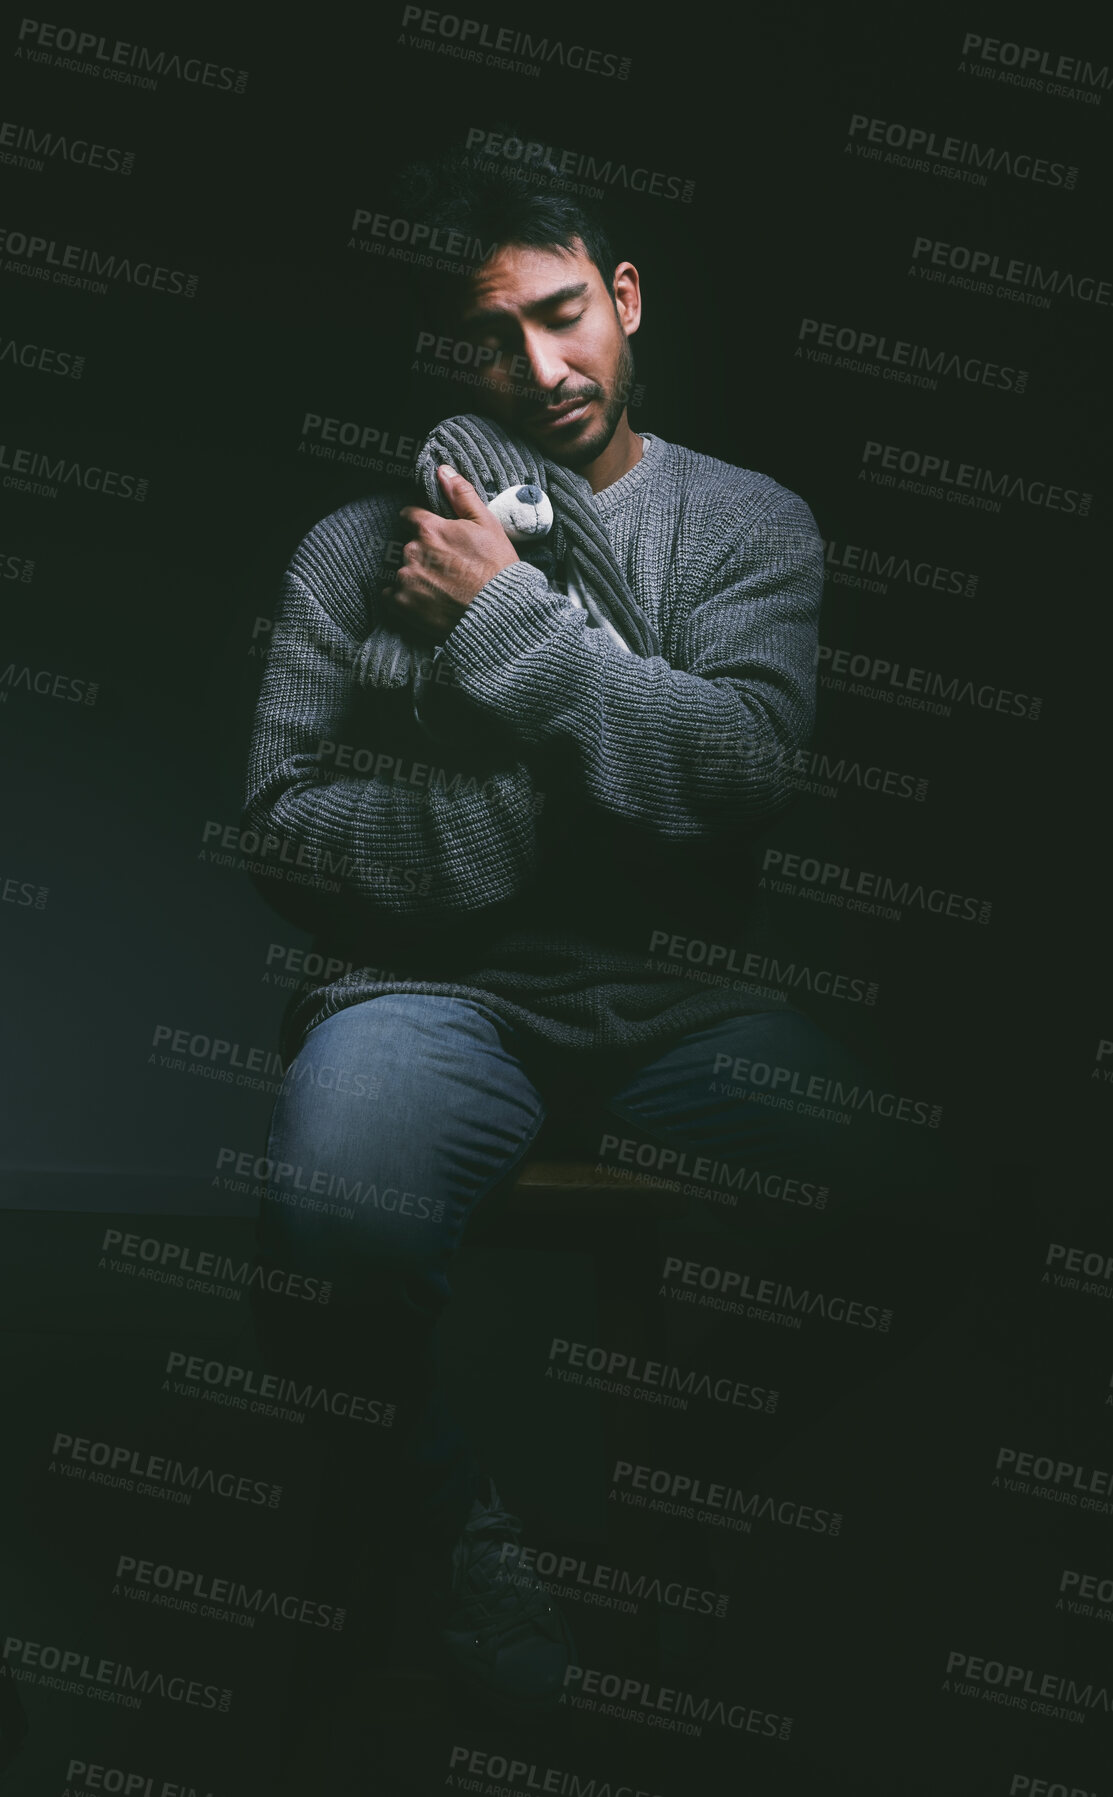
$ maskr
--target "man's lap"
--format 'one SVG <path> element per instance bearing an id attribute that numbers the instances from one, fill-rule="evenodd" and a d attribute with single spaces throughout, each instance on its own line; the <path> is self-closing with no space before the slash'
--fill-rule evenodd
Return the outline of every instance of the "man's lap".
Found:
<path id="1" fill-rule="evenodd" d="M 271 1154 L 311 1141 L 318 1160 L 379 1168 L 383 1180 L 447 1194 L 462 1223 L 464 1210 L 507 1176 L 531 1150 L 547 1114 L 574 1111 L 576 1154 L 714 1192 L 774 1190 L 778 1181 L 830 1188 L 835 1200 L 900 1179 L 899 1169 L 933 1158 L 935 1133 L 924 1106 L 896 1105 L 897 1077 L 864 1064 L 812 1019 L 797 1011 L 745 1013 L 702 1027 L 646 1055 L 630 1072 L 630 1054 L 593 1057 L 590 1092 L 573 1061 L 563 1071 L 494 1013 L 467 1000 L 404 993 L 379 996 L 346 1008 L 313 1029 L 289 1071 L 275 1114 Z M 813 1202 L 791 1190 L 770 1213 Z"/>
<path id="2" fill-rule="evenodd" d="M 928 1107 L 898 1106 L 892 1071 L 870 1066 L 803 1012 L 785 1010 L 737 1015 L 693 1031 L 646 1062 L 605 1097 L 606 1111 L 626 1126 L 617 1144 L 603 1136 L 604 1158 L 677 1180 L 690 1196 L 739 1196 L 739 1213 L 800 1221 L 802 1211 L 840 1210 L 909 1193 L 936 1159 Z"/>

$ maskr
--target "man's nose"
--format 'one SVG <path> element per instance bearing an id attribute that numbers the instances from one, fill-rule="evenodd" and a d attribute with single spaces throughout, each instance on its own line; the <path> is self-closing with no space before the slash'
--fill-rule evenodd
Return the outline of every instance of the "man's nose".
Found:
<path id="1" fill-rule="evenodd" d="M 567 367 L 556 345 L 539 335 L 529 335 L 524 345 L 530 368 L 530 378 L 533 384 L 544 393 L 552 393 L 567 376 Z"/>

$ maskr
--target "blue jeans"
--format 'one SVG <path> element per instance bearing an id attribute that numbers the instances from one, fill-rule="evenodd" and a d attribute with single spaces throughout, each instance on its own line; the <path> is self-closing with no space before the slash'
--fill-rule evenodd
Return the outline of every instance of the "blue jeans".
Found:
<path id="1" fill-rule="evenodd" d="M 939 1137 L 913 1096 L 857 1109 L 853 1091 L 900 1092 L 898 1079 L 869 1069 L 800 1012 L 745 1014 L 698 1029 L 662 1050 L 590 1057 L 541 1048 L 477 1003 L 417 994 L 382 995 L 344 1009 L 312 1029 L 286 1075 L 268 1138 L 269 1185 L 260 1220 L 260 1251 L 275 1277 L 257 1312 L 265 1353 L 273 1369 L 363 1398 L 358 1414 L 321 1419 L 331 1438 L 334 1473 L 371 1523 L 376 1506 L 422 1520 L 423 1534 L 457 1531 L 474 1489 L 475 1465 L 438 1392 L 431 1349 L 436 1324 L 450 1297 L 452 1260 L 478 1207 L 508 1186 L 533 1147 L 553 1101 L 581 1119 L 581 1157 L 677 1179 L 716 1228 L 814 1241 L 842 1214 L 898 1210 L 914 1220 L 936 1205 L 949 1176 L 939 1157 Z"/>

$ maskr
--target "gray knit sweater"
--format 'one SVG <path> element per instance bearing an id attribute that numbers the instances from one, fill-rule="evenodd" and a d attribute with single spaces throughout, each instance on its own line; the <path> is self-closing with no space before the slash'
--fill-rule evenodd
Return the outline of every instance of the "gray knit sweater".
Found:
<path id="1" fill-rule="evenodd" d="M 634 595 L 657 630 L 665 653 L 649 660 L 626 652 L 525 562 L 499 572 L 461 615 L 418 686 L 392 692 L 361 682 L 361 665 L 382 582 L 385 544 L 404 535 L 396 514 L 411 492 L 364 498 L 325 517 L 299 544 L 286 573 L 253 731 L 242 826 L 264 837 L 262 889 L 280 912 L 315 934 L 314 948 L 345 971 L 295 992 L 285 1018 L 282 1052 L 294 1055 L 308 1030 L 343 1006 L 402 990 L 470 998 L 554 1049 L 651 1051 L 725 1015 L 781 1008 L 764 988 L 747 989 L 733 973 L 715 985 L 662 954 L 663 934 L 730 949 L 735 970 L 745 954 L 746 838 L 788 802 L 791 757 L 810 737 L 824 549 L 808 506 L 770 478 L 643 434 L 643 458 L 606 490 L 591 497 Z"/>

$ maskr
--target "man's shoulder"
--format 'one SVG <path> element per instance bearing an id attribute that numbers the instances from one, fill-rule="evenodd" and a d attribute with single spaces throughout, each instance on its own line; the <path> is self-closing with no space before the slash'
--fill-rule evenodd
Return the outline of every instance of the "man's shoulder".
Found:
<path id="1" fill-rule="evenodd" d="M 748 539 L 760 532 L 763 542 L 771 535 L 788 539 L 807 552 L 821 546 L 822 540 L 809 505 L 798 493 L 764 473 L 676 443 L 662 442 L 662 450 L 690 536 L 697 536 L 703 545 L 727 550 L 743 549 Z"/>

